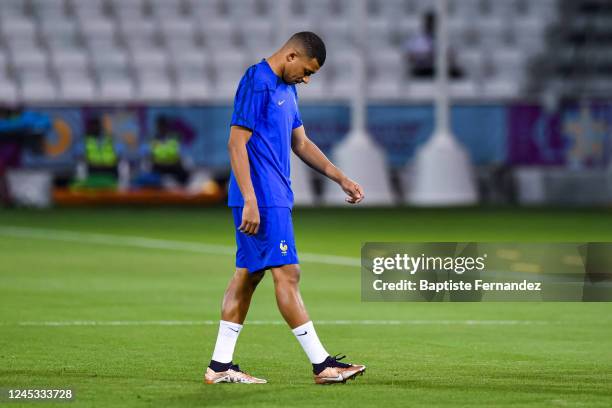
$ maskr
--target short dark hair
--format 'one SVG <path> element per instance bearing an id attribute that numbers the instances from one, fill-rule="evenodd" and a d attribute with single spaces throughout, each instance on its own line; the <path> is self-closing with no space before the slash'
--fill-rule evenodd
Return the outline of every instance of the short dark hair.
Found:
<path id="1" fill-rule="evenodd" d="M 299 32 L 292 35 L 289 42 L 293 42 L 297 43 L 302 46 L 306 54 L 310 58 L 316 58 L 318 63 L 321 68 L 325 62 L 326 56 L 326 48 L 324 43 L 320 37 L 316 34 L 308 31 Z"/>

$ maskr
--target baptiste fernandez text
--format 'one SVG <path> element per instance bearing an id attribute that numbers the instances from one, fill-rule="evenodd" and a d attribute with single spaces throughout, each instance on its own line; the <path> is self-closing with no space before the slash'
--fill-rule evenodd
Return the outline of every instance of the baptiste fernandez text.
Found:
<path id="1" fill-rule="evenodd" d="M 453 291 L 541 291 L 541 282 L 530 282 L 526 280 L 519 282 L 486 282 L 482 280 L 475 280 L 471 282 L 447 280 L 430 282 L 432 281 L 422 279 L 417 282 L 408 280 L 401 280 L 394 282 L 385 282 L 382 280 L 375 280 L 373 283 L 374 290 L 379 291 L 430 291 L 434 292 Z"/>

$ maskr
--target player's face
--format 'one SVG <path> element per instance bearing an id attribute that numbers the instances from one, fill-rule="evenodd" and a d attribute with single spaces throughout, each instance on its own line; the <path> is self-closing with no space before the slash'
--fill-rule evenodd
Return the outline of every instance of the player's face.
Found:
<path id="1" fill-rule="evenodd" d="M 283 78 L 284 82 L 291 84 L 308 83 L 310 80 L 310 76 L 317 72 L 320 67 L 316 58 L 310 58 L 296 53 L 291 55 L 285 67 Z"/>

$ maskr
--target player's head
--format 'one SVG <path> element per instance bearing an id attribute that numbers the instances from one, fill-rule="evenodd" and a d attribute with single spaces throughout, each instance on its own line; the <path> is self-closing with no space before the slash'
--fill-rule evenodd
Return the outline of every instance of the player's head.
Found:
<path id="1" fill-rule="evenodd" d="M 325 45 L 319 36 L 312 32 L 300 32 L 293 35 L 288 41 L 283 48 L 285 61 L 284 60 L 283 80 L 288 84 L 308 83 L 311 75 L 318 71 L 324 64 L 326 56 L 326 50 Z"/>

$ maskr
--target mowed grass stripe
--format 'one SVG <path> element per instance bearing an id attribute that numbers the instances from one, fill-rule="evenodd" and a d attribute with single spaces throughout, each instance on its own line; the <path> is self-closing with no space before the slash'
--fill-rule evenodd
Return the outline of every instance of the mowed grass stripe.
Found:
<path id="1" fill-rule="evenodd" d="M 0 235 L 15 238 L 36 239 L 117 246 L 129 246 L 144 249 L 158 249 L 174 251 L 180 251 L 203 254 L 235 256 L 235 247 L 222 245 L 162 239 L 157 239 L 142 237 L 69 231 L 63 230 L 45 229 L 11 226 L 2 226 L 0 230 Z M 299 259 L 304 262 L 353 267 L 360 266 L 360 259 L 351 257 L 312 253 L 299 253 Z"/>

